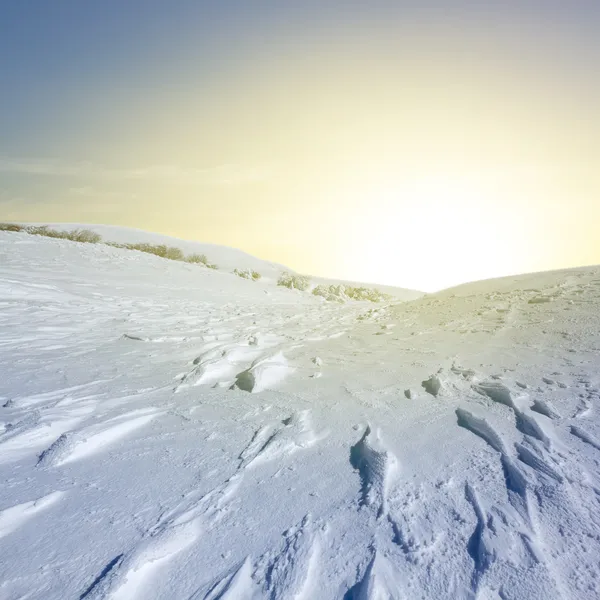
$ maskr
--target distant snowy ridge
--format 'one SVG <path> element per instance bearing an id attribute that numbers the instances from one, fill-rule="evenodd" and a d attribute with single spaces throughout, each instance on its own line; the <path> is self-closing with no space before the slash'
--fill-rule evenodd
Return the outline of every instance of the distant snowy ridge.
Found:
<path id="1" fill-rule="evenodd" d="M 19 223 L 24 226 L 43 226 L 60 231 L 81 230 L 88 230 L 100 235 L 103 243 L 163 245 L 180 249 L 186 256 L 195 255 L 205 255 L 210 263 L 216 266 L 219 270 L 231 273 L 238 272 L 259 273 L 261 283 L 270 284 L 276 283 L 283 273 L 295 273 L 294 270 L 280 264 L 258 258 L 239 249 L 215 244 L 186 240 L 158 233 L 154 233 L 134 228 L 108 225 L 73 223 Z M 424 292 L 397 287 L 346 281 L 310 276 L 309 273 L 310 284 L 307 291 L 311 292 L 317 285 L 327 285 L 375 288 L 397 300 L 412 300 L 423 296 Z"/>

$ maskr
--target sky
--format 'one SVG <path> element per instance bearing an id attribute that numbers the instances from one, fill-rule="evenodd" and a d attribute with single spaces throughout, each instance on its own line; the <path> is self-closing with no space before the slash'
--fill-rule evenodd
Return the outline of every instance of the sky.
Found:
<path id="1" fill-rule="evenodd" d="M 467 281 L 510 274 L 600 263 L 600 4 L 596 0 L 475 2 L 466 0 L 372 1 L 151 0 L 3 0 L 0 4 L 0 221 L 103 223 L 130 226 L 189 239 L 233 246 L 308 274 L 434 291 Z"/>

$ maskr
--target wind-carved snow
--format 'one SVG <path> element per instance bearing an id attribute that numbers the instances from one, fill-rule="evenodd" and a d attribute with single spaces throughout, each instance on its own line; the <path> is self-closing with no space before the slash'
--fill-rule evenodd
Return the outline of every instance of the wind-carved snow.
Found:
<path id="1" fill-rule="evenodd" d="M 494 381 L 484 381 L 473 385 L 473 389 L 486 396 L 495 402 L 503 404 L 511 408 L 515 408 L 515 404 L 510 391 L 504 384 Z"/>
<path id="2" fill-rule="evenodd" d="M 0 538 L 7 536 L 21 527 L 30 520 L 35 518 L 37 514 L 44 511 L 60 500 L 63 496 L 65 492 L 57 491 L 37 499 L 6 508 L 0 511 Z"/>
<path id="3" fill-rule="evenodd" d="M 488 386 L 482 390 L 495 401 L 512 408 L 515 416 L 515 427 L 523 436 L 523 441 L 514 443 L 514 453 L 487 419 L 477 417 L 462 408 L 456 409 L 458 424 L 485 440 L 493 449 L 500 453 L 501 465 L 505 481 L 508 501 L 507 505 L 495 505 L 487 512 L 483 509 L 477 493 L 467 482 L 466 494 L 477 515 L 478 524 L 469 546 L 475 565 L 472 585 L 474 590 L 479 590 L 481 582 L 488 570 L 499 560 L 507 564 L 516 564 L 518 571 L 535 569 L 544 573 L 546 595 L 565 597 L 567 584 L 556 565 L 557 549 L 549 549 L 547 539 L 562 531 L 565 524 L 554 521 L 543 523 L 540 510 L 550 513 L 551 504 L 554 511 L 567 510 L 562 516 L 572 521 L 573 511 L 588 510 L 574 501 L 573 496 L 579 492 L 573 485 L 584 488 L 589 485 L 587 473 L 575 464 L 569 464 L 564 453 L 567 448 L 557 437 L 550 423 L 550 417 L 559 418 L 545 403 L 537 402 L 537 407 L 544 407 L 543 411 L 537 410 L 549 420 L 543 426 L 525 406 L 526 398 L 521 397 L 518 403 L 514 401 L 507 386 Z M 513 540 L 520 538 L 522 557 L 515 562 L 516 548 Z M 531 594 L 523 582 L 514 588 L 523 594 Z M 513 529 L 505 530 L 506 517 L 514 521 Z M 583 535 L 581 523 L 577 523 L 578 535 Z M 518 463 L 532 469 L 528 473 Z"/>
<path id="4" fill-rule="evenodd" d="M 598 450 L 600 450 L 600 442 L 597 438 L 580 427 L 572 425 L 570 430 L 573 435 Z"/>
<path id="5" fill-rule="evenodd" d="M 276 460 L 281 456 L 290 454 L 302 449 L 306 449 L 328 436 L 328 431 L 315 432 L 312 425 L 310 411 L 305 410 L 293 414 L 274 427 L 262 428 L 256 431 L 250 443 L 242 452 L 239 457 L 242 468 L 249 468 L 265 462 Z"/>
<path id="6" fill-rule="evenodd" d="M 114 248 L 3 232 L 0 236 L 0 476 L 1 597 L 43 599 L 245 600 L 422 598 L 547 600 L 600 597 L 597 559 L 600 554 L 600 424 L 599 420 L 600 266 L 472 283 L 407 302 L 330 304 L 308 293 L 276 287 L 277 265 L 265 264 L 261 282 L 250 282 L 228 273 Z M 226 260 L 248 261 L 260 271 L 262 262 L 238 253 L 222 252 Z"/>
<path id="7" fill-rule="evenodd" d="M 280 352 L 275 355 L 263 358 L 253 363 L 250 368 L 238 374 L 236 377 L 235 385 L 240 389 L 249 392 L 256 393 L 275 386 L 284 379 L 293 370 L 289 365 L 282 352 Z"/>
<path id="8" fill-rule="evenodd" d="M 91 599 L 98 598 L 104 598 L 114 600 L 133 600 L 137 598 L 146 598 L 151 592 L 150 587 L 155 579 L 160 576 L 165 567 L 179 554 L 196 542 L 201 533 L 201 526 L 197 518 L 188 518 L 184 516 L 167 523 L 160 523 L 140 542 L 136 548 L 127 555 L 123 556 L 107 574 L 86 596 Z"/>
<path id="9" fill-rule="evenodd" d="M 248 556 L 242 563 L 242 564 L 217 582 L 206 594 L 200 592 L 192 596 L 189 600 L 252 600 L 256 598 L 258 590 L 252 578 L 252 561 Z"/>
<path id="10" fill-rule="evenodd" d="M 70 432 L 63 434 L 47 449 L 39 456 L 38 466 L 58 466 L 89 457 L 103 450 L 135 430 L 148 424 L 159 415 L 160 411 L 152 409 L 142 409 L 105 421 L 100 425 L 93 425 L 75 432 Z"/>
<path id="11" fill-rule="evenodd" d="M 361 504 L 376 508 L 378 518 L 386 516 L 388 508 L 388 497 L 390 489 L 399 468 L 399 464 L 395 455 L 381 441 L 379 432 L 373 433 L 368 425 L 361 439 L 350 449 L 350 464 L 358 471 L 361 481 Z"/>
<path id="12" fill-rule="evenodd" d="M 293 527 L 285 533 L 284 547 L 280 553 L 275 555 L 272 559 L 268 556 L 264 557 L 264 566 L 259 570 L 263 588 L 266 597 L 279 598 L 289 598 L 297 600 L 308 600 L 316 597 L 320 594 L 317 579 L 320 569 L 321 538 L 325 536 L 326 532 L 313 522 L 311 515 L 306 515 L 300 524 Z"/>
<path id="13" fill-rule="evenodd" d="M 258 341 L 254 336 L 240 343 L 232 342 L 214 347 L 212 343 L 207 351 L 200 355 L 193 361 L 194 367 L 188 372 L 182 375 L 174 390 L 177 392 L 189 386 L 212 385 L 220 387 L 236 388 L 248 392 L 257 393 L 267 389 L 275 389 L 294 369 L 288 362 L 281 350 L 274 353 L 270 350 L 279 346 L 285 346 L 280 338 Z"/>
<path id="14" fill-rule="evenodd" d="M 346 595 L 347 600 L 402 600 L 407 597 L 402 580 L 386 558 L 376 551 L 369 563 L 363 578 L 355 587 L 350 594 Z"/>

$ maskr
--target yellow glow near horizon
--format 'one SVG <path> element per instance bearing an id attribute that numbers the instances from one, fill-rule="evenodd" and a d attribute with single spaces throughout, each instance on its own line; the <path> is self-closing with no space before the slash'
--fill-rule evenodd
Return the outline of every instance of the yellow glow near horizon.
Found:
<path id="1" fill-rule="evenodd" d="M 442 178 L 433 175 L 420 181 L 408 182 L 390 182 L 379 192 L 373 189 L 372 206 L 377 208 L 372 214 L 358 216 L 357 229 L 366 225 L 373 235 L 369 243 L 357 248 L 356 266 L 374 281 L 389 282 L 390 274 L 400 269 L 416 288 L 430 289 L 433 284 L 445 287 L 457 282 L 457 278 L 477 279 L 510 269 L 518 257 L 518 248 L 505 247 L 497 242 L 503 223 L 489 206 L 480 201 L 490 192 L 479 182 L 471 182 L 453 178 Z M 401 198 L 410 199 L 410 203 L 402 204 Z"/>
<path id="2" fill-rule="evenodd" d="M 416 178 L 391 177 L 377 185 L 362 187 L 341 194 L 349 207 L 347 215 L 341 219 L 336 243 L 345 248 L 344 262 L 348 267 L 342 277 L 388 285 L 398 284 L 397 272 L 414 288 L 426 290 L 438 289 L 466 281 L 498 276 L 512 272 L 535 239 L 536 232 L 526 232 L 530 217 L 523 198 L 516 189 L 511 191 L 513 202 L 523 202 L 519 220 L 512 210 L 502 212 L 503 189 L 492 176 L 472 176 L 444 173 Z"/>
<path id="3" fill-rule="evenodd" d="M 164 164 L 183 165 L 181 177 L 175 168 L 136 171 L 119 182 L 117 175 L 104 173 L 87 193 L 56 195 L 42 204 L 15 205 L 4 219 L 97 222 L 120 224 L 236 247 L 309 274 L 415 288 L 430 291 L 467 281 L 529 271 L 600 263 L 600 238 L 596 232 L 600 211 L 600 84 L 578 76 L 562 64 L 540 71 L 517 55 L 500 60 L 469 53 L 446 57 L 438 52 L 412 49 L 396 53 L 395 60 L 365 56 L 361 63 L 321 50 L 327 61 L 302 58 L 270 59 L 224 78 L 199 100 L 195 93 L 171 111 L 169 97 L 159 98 L 163 112 L 155 114 L 142 103 L 135 122 L 122 135 L 123 152 L 142 165 Z M 246 170 L 214 181 L 207 173 L 185 172 L 185 166 L 197 168 L 229 162 Z"/>

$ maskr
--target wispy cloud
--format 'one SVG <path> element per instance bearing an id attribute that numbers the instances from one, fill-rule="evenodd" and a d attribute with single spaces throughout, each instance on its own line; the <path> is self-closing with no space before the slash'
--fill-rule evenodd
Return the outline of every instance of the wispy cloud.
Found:
<path id="1" fill-rule="evenodd" d="M 88 179 L 123 180 L 150 180 L 167 182 L 176 184 L 207 185 L 241 185 L 251 183 L 257 183 L 269 179 L 273 173 L 273 168 L 269 166 L 247 166 L 236 164 L 225 164 L 216 166 L 200 168 L 175 165 L 150 165 L 123 169 L 107 167 L 103 165 L 87 162 L 71 162 L 49 159 L 20 159 L 0 157 L 0 172 L 44 176 Z"/>
<path id="2" fill-rule="evenodd" d="M 126 192 L 115 190 L 100 189 L 86 185 L 82 186 L 68 188 L 67 193 L 69 196 L 77 198 L 99 198 L 105 200 L 111 200 L 115 201 L 126 200 L 135 200 L 139 198 L 139 194 L 132 192 Z"/>

